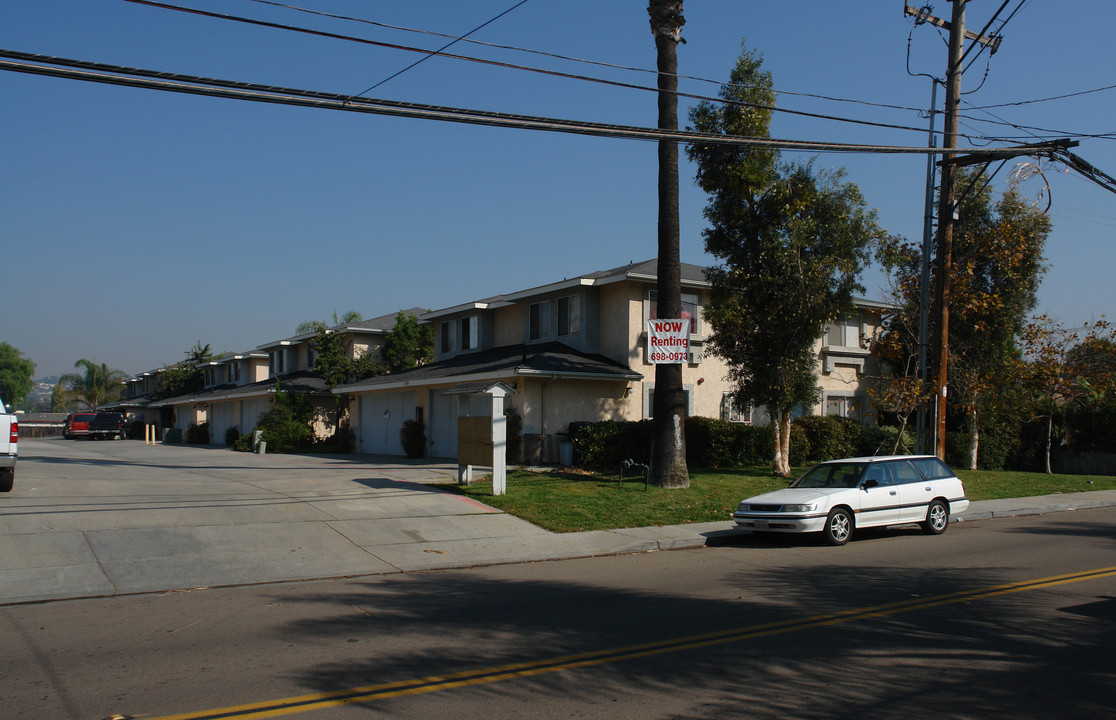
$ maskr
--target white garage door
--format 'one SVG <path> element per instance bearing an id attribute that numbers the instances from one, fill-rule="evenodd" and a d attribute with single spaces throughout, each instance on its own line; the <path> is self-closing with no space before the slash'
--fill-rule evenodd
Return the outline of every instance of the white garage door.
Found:
<path id="1" fill-rule="evenodd" d="M 236 424 L 234 401 L 212 403 L 210 407 L 210 443 L 215 444 L 224 444 L 227 429 Z"/>
<path id="2" fill-rule="evenodd" d="M 270 398 L 251 398 L 241 400 L 241 410 L 238 427 L 241 434 L 250 433 L 255 427 L 259 419 L 259 415 L 267 410 L 270 405 Z"/>
<path id="3" fill-rule="evenodd" d="M 415 417 L 414 393 L 409 391 L 397 393 L 367 394 L 360 396 L 358 437 L 360 441 L 360 452 L 367 454 L 394 455 L 405 455 L 399 435 L 404 421 Z"/>

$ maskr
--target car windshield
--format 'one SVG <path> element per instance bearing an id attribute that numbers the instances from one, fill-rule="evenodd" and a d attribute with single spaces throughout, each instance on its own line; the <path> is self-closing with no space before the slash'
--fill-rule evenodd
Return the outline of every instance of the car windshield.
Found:
<path id="1" fill-rule="evenodd" d="M 792 486 L 796 488 L 852 488 L 856 486 L 865 466 L 865 463 L 833 463 L 816 466 L 798 479 Z"/>

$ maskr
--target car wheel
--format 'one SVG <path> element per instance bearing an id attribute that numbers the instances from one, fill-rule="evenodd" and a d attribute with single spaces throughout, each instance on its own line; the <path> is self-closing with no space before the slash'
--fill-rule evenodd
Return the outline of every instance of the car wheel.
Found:
<path id="1" fill-rule="evenodd" d="M 941 500 L 935 500 L 930 503 L 928 509 L 926 519 L 922 524 L 925 533 L 933 535 L 938 535 L 943 533 L 948 528 L 949 520 L 949 510 L 947 505 Z"/>
<path id="2" fill-rule="evenodd" d="M 12 469 L 8 469 L 0 470 L 0 492 L 11 492 L 14 486 L 14 468 Z"/>
<path id="3" fill-rule="evenodd" d="M 849 511 L 843 508 L 835 508 L 828 515 L 823 532 L 823 539 L 827 545 L 836 546 L 845 545 L 851 537 L 853 529 L 853 520 Z"/>

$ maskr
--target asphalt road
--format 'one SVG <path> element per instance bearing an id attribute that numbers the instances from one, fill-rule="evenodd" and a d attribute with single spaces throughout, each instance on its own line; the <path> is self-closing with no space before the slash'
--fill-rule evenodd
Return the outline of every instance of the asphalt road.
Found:
<path id="1" fill-rule="evenodd" d="M 743 538 L 731 546 L 610 557 L 0 607 L 0 694 L 6 718 L 89 720 L 108 717 L 163 718 L 509 718 L 1046 718 L 1110 718 L 1116 685 L 1110 651 L 1116 642 L 1116 508 L 1104 508 L 1049 515 L 964 522 L 938 538 L 903 530 L 862 534 L 845 548 L 826 548 L 793 538 Z"/>

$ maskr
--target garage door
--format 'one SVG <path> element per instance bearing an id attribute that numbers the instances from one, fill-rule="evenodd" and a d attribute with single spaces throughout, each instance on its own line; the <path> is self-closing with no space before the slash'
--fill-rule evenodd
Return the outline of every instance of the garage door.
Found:
<path id="1" fill-rule="evenodd" d="M 212 403 L 210 407 L 210 443 L 215 444 L 223 444 L 225 440 L 226 430 L 236 424 L 234 401 Z"/>
<path id="2" fill-rule="evenodd" d="M 360 452 L 367 454 L 394 455 L 404 455 L 400 437 L 403 421 L 415 418 L 414 392 L 407 391 L 398 393 L 366 394 L 360 396 L 359 417 L 357 435 L 360 441 Z"/>
<path id="3" fill-rule="evenodd" d="M 242 435 L 251 432 L 255 427 L 259 419 L 259 415 L 267 410 L 270 405 L 270 398 L 252 398 L 241 400 L 241 411 L 239 421 L 239 430 Z"/>

